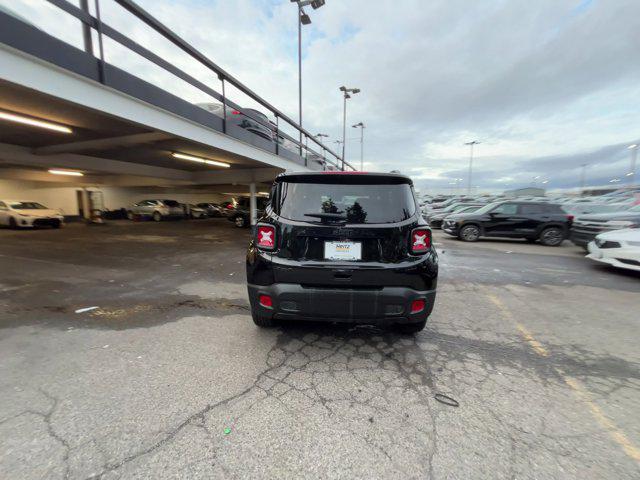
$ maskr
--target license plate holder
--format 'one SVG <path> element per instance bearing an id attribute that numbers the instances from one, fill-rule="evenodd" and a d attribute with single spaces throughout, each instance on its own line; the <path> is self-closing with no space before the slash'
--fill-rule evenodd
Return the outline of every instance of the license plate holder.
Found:
<path id="1" fill-rule="evenodd" d="M 324 246 L 324 258 L 327 260 L 334 260 L 357 261 L 362 259 L 362 242 L 346 241 L 325 241 Z"/>

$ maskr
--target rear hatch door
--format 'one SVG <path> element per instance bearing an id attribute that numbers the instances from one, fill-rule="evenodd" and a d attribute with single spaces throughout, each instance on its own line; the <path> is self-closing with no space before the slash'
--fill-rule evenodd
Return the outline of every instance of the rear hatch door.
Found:
<path id="1" fill-rule="evenodd" d="M 277 254 L 279 267 L 275 269 L 276 282 L 305 283 L 313 285 L 347 284 L 351 286 L 371 286 L 381 283 L 371 271 L 400 264 L 414 260 L 409 251 L 409 239 L 411 232 L 418 224 L 418 213 L 410 180 L 404 176 L 341 174 L 286 176 L 277 185 L 273 208 L 279 219 L 281 240 Z"/>

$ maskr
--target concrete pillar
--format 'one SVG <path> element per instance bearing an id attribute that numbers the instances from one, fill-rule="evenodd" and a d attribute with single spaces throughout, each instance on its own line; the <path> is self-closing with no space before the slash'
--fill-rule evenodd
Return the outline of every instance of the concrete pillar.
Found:
<path id="1" fill-rule="evenodd" d="M 256 191 L 256 184 L 252 182 L 250 185 L 250 222 L 251 226 L 256 225 L 257 221 L 257 214 Z"/>

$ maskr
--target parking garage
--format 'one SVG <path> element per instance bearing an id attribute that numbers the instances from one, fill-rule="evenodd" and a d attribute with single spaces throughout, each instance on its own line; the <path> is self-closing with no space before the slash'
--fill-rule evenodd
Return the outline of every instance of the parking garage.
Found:
<path id="1" fill-rule="evenodd" d="M 67 220 L 106 218 L 140 200 L 158 198 L 171 199 L 181 203 L 222 202 L 239 195 L 251 196 L 251 219 L 256 220 L 255 196 L 267 190 L 277 174 L 287 170 L 318 170 L 343 167 L 338 156 L 326 148 L 285 114 L 256 94 L 142 10 L 131 9 L 131 17 L 165 38 L 186 57 L 217 77 L 213 86 L 170 64 L 147 48 L 127 38 L 83 9 L 66 2 L 50 2 L 60 9 L 61 20 L 72 19 L 78 35 L 84 31 L 84 44 L 75 45 L 47 33 L 37 25 L 8 11 L 0 11 L 0 199 L 37 202 L 49 208 L 61 211 Z M 127 49 L 127 57 L 143 58 L 149 66 L 161 67 L 178 82 L 198 91 L 196 102 L 152 83 L 152 79 L 135 75 L 106 60 L 102 48 L 103 37 L 116 42 Z M 257 106 L 258 110 L 240 107 L 234 99 Z M 225 93 L 232 87 L 236 94 L 233 100 Z"/>

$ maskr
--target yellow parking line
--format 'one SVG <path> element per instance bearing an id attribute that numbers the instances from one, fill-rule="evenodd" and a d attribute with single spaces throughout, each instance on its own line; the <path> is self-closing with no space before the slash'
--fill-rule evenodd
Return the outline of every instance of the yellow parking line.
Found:
<path id="1" fill-rule="evenodd" d="M 547 350 L 543 347 L 541 343 L 537 341 L 527 329 L 520 323 L 516 323 L 517 328 L 525 339 L 538 354 L 545 357 L 548 356 Z"/>
<path id="2" fill-rule="evenodd" d="M 619 444 L 630 457 L 639 462 L 640 462 L 640 451 L 627 437 L 602 411 L 590 398 L 590 394 L 580 382 L 559 372 L 562 376 L 565 382 L 588 406 L 592 414 L 601 426 L 605 428 L 613 439 Z"/>
<path id="3" fill-rule="evenodd" d="M 640 462 L 640 449 L 631 442 L 623 431 L 618 428 L 603 412 L 596 403 L 591 400 L 591 396 L 587 389 L 577 380 L 566 375 L 562 371 L 557 368 L 553 367 L 561 378 L 588 407 L 592 415 L 599 424 L 602 427 L 608 432 L 611 437 L 623 450 L 628 456 L 638 462 Z M 537 354 L 544 357 L 548 357 L 548 351 L 533 336 L 524 326 L 516 321 L 510 311 L 498 297 L 492 294 L 487 294 L 490 301 L 500 310 L 504 317 L 512 321 L 523 337 Z"/>

